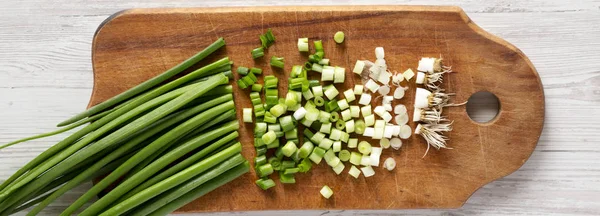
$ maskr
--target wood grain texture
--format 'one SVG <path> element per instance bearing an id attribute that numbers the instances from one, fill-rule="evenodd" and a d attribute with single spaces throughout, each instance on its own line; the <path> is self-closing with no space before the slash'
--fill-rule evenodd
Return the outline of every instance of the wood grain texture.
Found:
<path id="1" fill-rule="evenodd" d="M 217 215 L 397 215 L 596 215 L 600 210 L 600 153 L 596 148 L 600 140 L 599 116 L 600 64 L 596 57 L 600 52 L 600 44 L 593 42 L 600 37 L 600 0 L 561 1 L 555 0 L 537 0 L 527 1 L 509 0 L 487 1 L 465 0 L 436 1 L 426 0 L 394 1 L 388 0 L 366 1 L 263 1 L 247 0 L 219 1 L 211 0 L 194 2 L 177 0 L 167 2 L 155 0 L 141 2 L 125 0 L 90 1 L 40 0 L 0 1 L 0 143 L 47 131 L 53 130 L 55 124 L 84 109 L 89 100 L 93 81 L 91 58 L 91 40 L 98 25 L 111 14 L 129 8 L 297 5 L 434 4 L 460 5 L 476 23 L 486 30 L 516 45 L 528 56 L 536 67 L 544 84 L 546 100 L 546 118 L 541 138 L 532 156 L 520 169 L 477 190 L 461 209 L 416 210 L 238 211 Z M 49 146 L 66 136 L 61 135 L 0 150 L 0 179 L 4 179 Z M 89 184 L 77 188 L 61 198 L 41 215 L 56 215 L 89 188 Z"/>
<path id="2" fill-rule="evenodd" d="M 473 94 L 480 91 L 490 91 L 500 99 L 501 111 L 491 123 L 479 124 L 470 120 L 464 107 L 448 108 L 447 114 L 454 122 L 455 131 L 449 134 L 449 144 L 454 150 L 432 151 L 422 160 L 427 144 L 417 136 L 404 141 L 404 147 L 401 151 L 385 150 L 383 157 L 393 156 L 400 166 L 390 173 L 377 167 L 378 174 L 371 178 L 352 179 L 346 174 L 337 176 L 323 163 L 308 174 L 297 175 L 297 185 L 279 185 L 273 190 L 265 192 L 254 186 L 256 175 L 247 175 L 184 207 L 184 212 L 211 211 L 306 209 L 389 209 L 412 208 L 459 208 L 475 190 L 487 183 L 517 170 L 533 152 L 542 129 L 544 114 L 543 89 L 537 73 L 527 58 L 517 48 L 479 28 L 458 7 L 388 6 L 383 7 L 371 6 L 367 7 L 291 7 L 184 9 L 134 9 L 121 12 L 103 24 L 95 36 L 92 51 L 94 86 L 90 105 L 94 105 L 123 91 L 171 67 L 204 47 L 218 37 L 224 37 L 228 44 L 225 50 L 212 59 L 227 55 L 239 66 L 256 66 L 266 69 L 266 74 L 275 74 L 280 80 L 280 93 L 286 92 L 287 74 L 293 64 L 301 64 L 306 61 L 306 56 L 298 54 L 296 43 L 298 37 L 323 40 L 327 56 L 334 65 L 351 69 L 356 59 L 372 59 L 375 46 L 383 46 L 386 50 L 386 61 L 393 70 L 403 71 L 409 68 L 415 69 L 421 56 L 441 56 L 458 72 L 447 77 L 444 87 L 450 92 L 456 92 L 455 102 L 465 101 Z M 248 52 L 258 45 L 257 36 L 268 28 L 272 28 L 278 40 L 266 56 L 284 56 L 286 61 L 285 71 L 270 70 L 265 58 L 253 62 Z M 240 140 L 244 145 L 244 155 L 249 159 L 254 158 L 252 124 L 242 124 Z M 247 92 L 236 87 L 234 93 L 238 109 L 251 106 Z M 348 69 L 346 82 L 337 89 L 349 89 L 361 80 Z M 318 193 L 323 184 L 334 188 L 335 196 L 325 201 Z M 337 30 L 343 30 L 347 36 L 344 44 L 338 46 L 330 39 Z M 405 99 L 396 102 L 412 107 L 415 85 L 411 83 Z M 374 104 L 381 104 L 380 99 L 374 99 Z M 369 140 L 377 146 L 378 140 Z"/>

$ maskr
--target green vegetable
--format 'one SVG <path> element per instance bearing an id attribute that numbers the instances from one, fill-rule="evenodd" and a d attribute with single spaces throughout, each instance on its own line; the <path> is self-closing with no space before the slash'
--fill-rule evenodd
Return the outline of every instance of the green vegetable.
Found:
<path id="1" fill-rule="evenodd" d="M 206 57 L 225 45 L 224 38 L 220 38 L 203 50 L 197 53 L 193 56 L 184 61 L 161 74 L 146 81 L 124 92 L 101 103 L 58 124 L 58 127 L 68 125 L 86 117 L 91 116 L 128 99 L 153 87 L 178 74 Z"/>
<path id="2" fill-rule="evenodd" d="M 271 179 L 265 179 L 267 180 L 262 179 L 258 179 L 255 183 L 263 190 L 266 190 L 275 186 L 276 185 L 274 181 Z"/>
<path id="3" fill-rule="evenodd" d="M 284 67 L 284 59 L 285 58 L 281 57 L 272 56 L 271 61 L 270 59 L 270 64 L 271 66 L 283 69 Z"/>
<path id="4" fill-rule="evenodd" d="M 334 41 L 339 44 L 340 42 L 341 44 L 344 40 L 345 36 L 343 32 L 341 31 L 339 31 L 335 33 L 334 37 Z"/>
<path id="5" fill-rule="evenodd" d="M 264 56 L 264 49 L 263 47 L 259 47 L 257 48 L 256 48 L 251 51 L 251 55 L 253 59 L 256 59 Z"/>

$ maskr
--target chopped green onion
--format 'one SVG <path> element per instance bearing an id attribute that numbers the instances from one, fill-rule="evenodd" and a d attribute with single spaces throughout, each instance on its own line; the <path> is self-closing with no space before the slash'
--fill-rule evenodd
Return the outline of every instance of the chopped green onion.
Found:
<path id="1" fill-rule="evenodd" d="M 262 35 L 261 34 L 259 38 L 261 41 L 262 47 L 267 48 L 272 45 L 275 41 L 275 38 L 273 34 L 271 29 L 268 29 L 266 33 Z"/>
<path id="2" fill-rule="evenodd" d="M 254 161 L 255 165 L 255 166 L 259 166 L 263 165 L 267 163 L 267 159 L 265 155 L 262 155 L 255 157 Z"/>
<path id="3" fill-rule="evenodd" d="M 325 87 L 325 89 L 324 93 L 326 97 L 330 100 L 335 99 L 335 98 L 339 93 L 337 89 L 336 89 L 334 85 L 329 85 Z"/>
<path id="4" fill-rule="evenodd" d="M 263 56 L 264 56 L 264 49 L 263 47 L 259 47 L 254 49 L 251 51 L 252 58 L 255 59 L 259 58 Z"/>
<path id="5" fill-rule="evenodd" d="M 343 163 L 338 163 L 337 165 L 333 167 L 334 172 L 338 175 L 344 170 L 345 166 Z"/>
<path id="6" fill-rule="evenodd" d="M 319 144 L 319 147 L 325 149 L 329 149 L 333 145 L 333 141 L 327 138 L 323 138 Z"/>
<path id="7" fill-rule="evenodd" d="M 286 97 L 285 102 L 286 106 L 291 107 L 289 106 L 294 106 L 298 103 L 300 98 L 297 98 L 297 94 L 295 92 L 291 91 L 289 91 L 286 95 Z"/>
<path id="8" fill-rule="evenodd" d="M 286 175 L 298 173 L 301 170 L 298 168 L 288 168 L 284 170 L 284 174 Z"/>
<path id="9" fill-rule="evenodd" d="M 258 180 L 254 182 L 263 190 L 266 190 L 275 186 L 276 185 L 274 181 L 271 179 L 265 179 L 267 180 L 262 179 L 258 179 Z"/>
<path id="10" fill-rule="evenodd" d="M 274 131 L 270 131 L 266 133 L 262 136 L 263 143 L 264 142 L 266 144 L 270 144 L 274 142 L 277 138 L 275 133 Z"/>
<path id="11" fill-rule="evenodd" d="M 372 167 L 370 166 L 367 166 L 360 168 L 365 177 L 370 177 L 374 175 L 375 173 Z"/>
<path id="12" fill-rule="evenodd" d="M 331 114 L 327 112 L 323 111 L 320 111 L 319 117 L 319 121 L 322 123 L 326 123 L 329 122 L 329 118 L 331 117 Z"/>
<path id="13" fill-rule="evenodd" d="M 300 148 L 298 151 L 299 153 L 298 152 L 300 158 L 304 158 L 308 157 L 311 152 L 312 152 L 314 147 L 313 143 L 306 141 Z"/>
<path id="14" fill-rule="evenodd" d="M 340 130 L 343 130 L 345 127 L 345 122 L 341 119 L 337 121 L 336 124 L 336 128 Z"/>
<path id="15" fill-rule="evenodd" d="M 335 33 L 334 37 L 334 41 L 339 44 L 343 42 L 345 37 L 344 33 L 341 31 L 339 31 Z"/>
<path id="16" fill-rule="evenodd" d="M 322 42 L 321 40 L 317 40 L 315 41 L 314 42 L 315 49 L 318 53 L 319 51 L 322 52 L 324 51 L 323 47 Z"/>
<path id="17" fill-rule="evenodd" d="M 298 41 L 298 45 L 297 43 L 298 49 L 301 52 L 307 52 L 309 51 L 308 38 L 299 38 Z"/>
<path id="18" fill-rule="evenodd" d="M 369 155 L 363 154 L 361 160 L 360 165 L 366 166 L 370 166 L 371 165 L 371 161 Z"/>
<path id="19" fill-rule="evenodd" d="M 277 67 L 283 69 L 284 67 L 284 59 L 285 58 L 281 57 L 272 56 L 271 60 L 270 61 L 270 65 L 274 67 Z"/>
<path id="20" fill-rule="evenodd" d="M 321 72 L 321 81 L 334 81 L 335 68 L 326 68 L 324 67 Z"/>
<path id="21" fill-rule="evenodd" d="M 359 119 L 360 120 L 356 120 L 354 124 L 355 129 L 355 133 L 359 134 L 363 134 L 365 130 L 366 126 L 364 121 Z"/>
<path id="22" fill-rule="evenodd" d="M 302 94 L 305 100 L 309 100 L 313 98 L 314 96 L 311 91 L 312 90 L 306 90 L 308 91 L 303 91 Z"/>
<path id="23" fill-rule="evenodd" d="M 256 147 L 256 151 L 257 155 L 265 155 L 267 151 L 267 147 L 265 146 L 261 146 L 257 148 Z M 262 143 L 262 139 L 258 139 L 261 140 Z"/>
<path id="24" fill-rule="evenodd" d="M 280 144 L 279 140 L 278 139 L 274 140 L 273 142 L 266 145 L 267 149 L 269 149 L 278 148 Z M 275 132 L 276 134 L 281 132 Z M 276 137 L 277 138 L 277 134 Z"/>
<path id="25" fill-rule="evenodd" d="M 282 170 L 284 169 L 291 168 L 295 167 L 295 162 L 293 161 L 285 160 L 287 161 L 283 161 L 281 166 Z"/>
<path id="26" fill-rule="evenodd" d="M 257 168 L 257 173 L 260 177 L 264 177 L 269 175 L 273 173 L 274 171 L 273 166 L 271 164 L 267 163 L 267 164 L 262 165 Z"/>
<path id="27" fill-rule="evenodd" d="M 318 62 L 318 64 L 323 65 L 329 65 L 330 61 L 331 60 L 327 59 L 324 58 L 322 59 Z"/>
<path id="28" fill-rule="evenodd" d="M 329 134 L 331 132 L 331 128 L 332 124 L 330 123 L 323 123 L 321 126 L 319 131 L 322 133 Z"/>
<path id="29" fill-rule="evenodd" d="M 320 113 L 320 111 L 318 109 L 314 108 L 305 107 L 307 111 L 307 112 L 304 118 L 309 121 L 314 121 L 318 120 Z"/>
<path id="30" fill-rule="evenodd" d="M 339 157 L 341 161 L 345 162 L 349 160 L 350 158 L 350 152 L 347 150 L 341 150 L 338 154 L 338 159 Z"/>
<path id="31" fill-rule="evenodd" d="M 352 165 L 348 173 L 355 178 L 358 178 L 360 175 L 361 171 L 353 165 L 353 167 Z"/>
<path id="32" fill-rule="evenodd" d="M 333 78 L 334 83 L 344 83 L 345 79 L 345 68 L 339 67 L 336 66 L 334 70 L 334 80 Z"/>
<path id="33" fill-rule="evenodd" d="M 360 163 L 362 158 L 362 154 L 355 152 L 351 152 L 349 161 L 351 161 L 349 162 L 355 165 L 360 165 Z"/>
<path id="34" fill-rule="evenodd" d="M 322 73 L 324 68 L 323 67 L 323 66 L 317 63 L 313 63 L 311 67 L 311 70 L 319 73 Z"/>
<path id="35" fill-rule="evenodd" d="M 342 136 L 340 140 L 345 143 L 347 143 L 349 140 L 350 135 L 349 134 L 344 132 L 343 134 L 342 132 Z"/>
<path id="36" fill-rule="evenodd" d="M 342 100 L 337 101 L 337 104 L 340 109 L 341 110 L 345 110 L 349 108 L 349 105 L 347 100 L 346 99 L 342 99 Z"/>
<path id="37" fill-rule="evenodd" d="M 345 110 L 341 112 L 341 117 L 343 121 L 347 121 L 351 119 L 352 119 L 351 111 L 349 110 Z"/>
<path id="38" fill-rule="evenodd" d="M 277 121 L 277 117 L 273 116 L 270 112 L 266 111 L 268 112 L 265 112 L 264 117 L 264 122 L 269 123 L 276 123 Z"/>
<path id="39" fill-rule="evenodd" d="M 360 95 L 364 92 L 363 91 L 364 86 L 362 85 L 356 85 L 355 84 L 354 89 L 353 91 L 355 95 Z"/>
<path id="40" fill-rule="evenodd" d="M 337 129 L 333 129 L 332 128 L 331 133 L 329 137 L 333 140 L 339 141 L 341 138 L 343 132 L 341 130 Z"/>
<path id="41" fill-rule="evenodd" d="M 333 152 L 339 152 L 341 151 L 341 147 L 342 147 L 341 141 L 335 141 L 333 144 L 333 148 L 332 146 Z"/>
<path id="42" fill-rule="evenodd" d="M 291 142 L 288 141 L 281 149 L 282 149 L 283 155 L 284 155 L 288 157 L 292 156 L 292 155 L 297 149 L 297 147 L 295 143 Z"/>
<path id="43" fill-rule="evenodd" d="M 315 97 L 322 97 L 324 96 L 323 91 L 323 90 L 322 86 L 313 86 L 312 88 L 312 92 Z"/>
<path id="44" fill-rule="evenodd" d="M 255 125 L 254 132 L 257 133 L 266 133 L 267 131 L 267 123 L 261 122 L 257 122 Z"/>
<path id="45" fill-rule="evenodd" d="M 350 109 L 351 117 L 354 118 L 359 118 L 360 116 L 360 110 L 359 106 L 354 106 L 354 105 L 349 107 Z"/>
<path id="46" fill-rule="evenodd" d="M 327 199 L 328 199 L 333 195 L 333 191 L 326 185 L 320 190 L 321 195 Z"/>
<path id="47" fill-rule="evenodd" d="M 315 164 L 319 164 L 321 161 L 326 151 L 323 149 L 319 147 L 315 147 L 313 150 L 313 151 L 309 157 L 309 159 L 315 163 Z"/>
<path id="48" fill-rule="evenodd" d="M 325 102 L 323 98 L 319 96 L 315 96 L 314 100 L 314 104 L 319 107 L 324 105 Z"/>
<path id="49" fill-rule="evenodd" d="M 285 132 L 285 137 L 287 140 L 296 139 L 298 138 L 297 131 L 297 129 L 295 128 L 291 130 Z"/>
<path id="50" fill-rule="evenodd" d="M 358 103 L 362 105 L 369 105 L 371 103 L 372 97 L 370 94 L 364 93 L 363 93 L 360 98 Z"/>
<path id="51" fill-rule="evenodd" d="M 278 124 L 270 124 L 267 126 L 268 128 L 267 132 L 268 131 L 280 132 L 281 130 L 281 126 Z"/>
<path id="52" fill-rule="evenodd" d="M 262 74 L 262 69 L 254 67 L 253 66 L 250 70 L 251 73 L 256 74 Z"/>
<path id="53" fill-rule="evenodd" d="M 335 122 L 339 120 L 340 119 L 340 115 L 336 112 L 332 112 L 330 118 L 330 122 Z"/>
<path id="54" fill-rule="evenodd" d="M 328 112 L 333 112 L 338 110 L 339 109 L 338 102 L 338 101 L 334 99 L 332 100 L 331 100 L 325 104 L 325 111 Z"/>
<path id="55" fill-rule="evenodd" d="M 253 84 L 251 88 L 253 92 L 258 92 L 262 91 L 262 89 L 263 85 L 255 83 L 256 84 Z"/>
<path id="56" fill-rule="evenodd" d="M 278 79 L 272 75 L 269 75 L 264 77 L 265 84 L 265 88 L 274 88 L 276 91 L 278 83 Z M 275 96 L 277 96 L 276 94 Z"/>
<path id="57" fill-rule="evenodd" d="M 310 138 L 313 143 L 321 143 L 321 141 L 325 138 L 325 134 L 322 133 L 322 132 L 318 132 L 316 133 Z"/>
<path id="58" fill-rule="evenodd" d="M 253 122 L 252 118 L 253 118 L 252 114 L 253 114 L 252 108 L 243 108 L 243 122 L 247 123 L 251 123 Z"/>
<path id="59" fill-rule="evenodd" d="M 311 126 L 313 122 L 313 121 L 308 120 L 308 119 L 305 118 L 301 120 L 302 125 L 306 126 L 307 127 L 311 127 Z"/>
<path id="60" fill-rule="evenodd" d="M 287 108 L 285 105 L 280 104 L 276 104 L 269 110 L 272 115 L 276 117 L 278 117 L 285 113 Z"/>
<path id="61" fill-rule="evenodd" d="M 357 148 L 358 144 L 358 139 L 354 138 L 350 138 L 348 142 L 348 143 L 347 147 L 350 148 Z"/>
<path id="62" fill-rule="evenodd" d="M 375 121 L 374 130 L 373 139 L 379 139 L 383 138 L 384 131 L 385 129 L 385 125 L 387 123 L 383 120 L 377 120 Z"/>
<path id="63" fill-rule="evenodd" d="M 240 79 L 236 81 L 238 82 L 237 83 L 240 88 L 245 89 L 248 87 L 248 84 L 243 81 L 245 80 Z"/>
<path id="64" fill-rule="evenodd" d="M 305 128 L 303 132 L 304 135 L 310 139 L 314 136 L 314 132 L 313 134 L 308 128 Z"/>
<path id="65" fill-rule="evenodd" d="M 375 123 L 375 116 L 374 114 L 370 114 L 372 115 L 364 116 L 364 120 L 365 126 L 373 126 Z"/>
<path id="66" fill-rule="evenodd" d="M 292 116 L 288 115 L 286 116 L 284 116 L 279 119 L 280 124 L 282 129 L 283 129 L 283 132 L 285 132 L 293 130 L 295 128 L 295 124 L 294 124 Z"/>
<path id="67" fill-rule="evenodd" d="M 241 75 L 247 75 L 249 71 L 249 68 L 241 66 L 240 65 L 237 69 L 237 73 Z"/>
<path id="68" fill-rule="evenodd" d="M 350 120 L 346 122 L 345 121 L 345 125 L 346 133 L 353 133 L 355 130 L 354 124 L 354 120 Z"/>
<path id="69" fill-rule="evenodd" d="M 367 155 L 371 152 L 372 148 L 370 144 L 366 141 L 361 141 L 358 145 L 358 151 L 361 153 L 365 155 Z"/>
<path id="70" fill-rule="evenodd" d="M 311 160 L 309 158 L 305 158 L 298 164 L 298 168 L 300 172 L 304 173 L 308 172 L 311 168 L 312 166 Z"/>

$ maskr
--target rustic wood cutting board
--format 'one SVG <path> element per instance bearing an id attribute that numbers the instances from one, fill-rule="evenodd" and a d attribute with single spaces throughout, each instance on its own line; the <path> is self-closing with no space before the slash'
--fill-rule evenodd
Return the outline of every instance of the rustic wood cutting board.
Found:
<path id="1" fill-rule="evenodd" d="M 263 191 L 254 185 L 256 177 L 252 172 L 182 208 L 182 212 L 304 209 L 396 209 L 419 208 L 457 208 L 464 204 L 473 192 L 487 183 L 514 172 L 525 162 L 534 150 L 542 129 L 544 116 L 544 97 L 541 81 L 534 67 L 524 54 L 511 44 L 486 32 L 473 23 L 459 7 L 392 6 L 321 6 L 314 7 L 208 8 L 174 9 L 136 9 L 123 11 L 112 16 L 100 26 L 94 38 L 93 51 L 94 87 L 90 105 L 96 104 L 166 70 L 202 49 L 219 37 L 225 37 L 228 46 L 203 63 L 228 55 L 239 66 L 254 66 L 263 68 L 266 74 L 274 74 L 280 78 L 280 97 L 286 89 L 285 77 L 293 64 L 301 64 L 306 61 L 306 56 L 298 53 L 296 43 L 299 36 L 323 40 L 327 57 L 333 64 L 347 68 L 347 88 L 360 79 L 350 72 L 356 59 L 374 59 L 374 47 L 379 46 L 385 47 L 387 63 L 391 69 L 399 71 L 416 68 L 419 58 L 443 56 L 447 65 L 451 65 L 456 72 L 446 77 L 444 85 L 448 92 L 456 92 L 455 102 L 465 101 L 475 92 L 488 91 L 497 96 L 501 105 L 500 113 L 489 123 L 476 123 L 468 117 L 465 107 L 451 107 L 445 112 L 454 122 L 454 131 L 449 134 L 451 150 L 431 151 L 422 159 L 427 144 L 420 137 L 414 136 L 405 141 L 401 151 L 385 150 L 382 158 L 394 157 L 399 165 L 392 173 L 377 167 L 375 177 L 354 179 L 347 174 L 348 165 L 342 175 L 336 176 L 324 162 L 307 174 L 298 174 L 294 185 L 279 185 L 268 191 Z M 252 61 L 250 50 L 259 46 L 258 36 L 268 28 L 272 28 L 277 40 L 263 59 Z M 249 124 L 242 124 L 240 141 L 244 144 L 244 154 L 250 161 L 254 156 L 251 136 L 253 127 Z M 251 107 L 247 92 L 236 87 L 234 93 L 238 108 Z M 285 72 L 270 69 L 267 59 L 273 55 L 285 57 Z M 399 101 L 407 106 L 411 117 L 415 86 L 412 82 L 405 98 Z M 328 185 L 336 192 L 330 200 L 323 199 L 318 191 L 324 185 Z M 339 30 L 346 32 L 346 41 L 340 45 L 334 44 L 332 35 Z"/>

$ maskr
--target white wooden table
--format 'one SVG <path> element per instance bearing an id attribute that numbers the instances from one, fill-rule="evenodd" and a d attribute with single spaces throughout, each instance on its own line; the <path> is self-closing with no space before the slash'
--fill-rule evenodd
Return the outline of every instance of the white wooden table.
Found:
<path id="1" fill-rule="evenodd" d="M 442 3 L 461 6 L 475 23 L 488 31 L 505 39 L 520 48 L 532 61 L 541 76 L 546 96 L 546 116 L 544 129 L 536 150 L 523 167 L 511 175 L 491 183 L 476 192 L 461 209 L 449 210 L 366 211 L 337 211 L 269 212 L 270 215 L 371 214 L 473 215 L 535 214 L 596 215 L 600 213 L 600 123 L 600 73 L 600 1 L 596 0 L 532 0 L 528 1 L 512 0 L 485 1 L 480 0 L 449 0 Z M 86 108 L 92 87 L 91 48 L 92 37 L 97 26 L 110 15 L 123 9 L 139 7 L 204 7 L 225 6 L 294 5 L 361 4 L 441 4 L 441 2 L 427 0 L 405 1 L 382 0 L 378 1 L 295 1 L 239 0 L 231 1 L 209 0 L 192 3 L 181 0 L 162 1 L 152 0 L 142 4 L 126 0 L 5 0 L 0 2 L 0 143 L 52 130 L 56 123 Z M 0 179 L 6 179 L 21 166 L 45 149 L 66 136 L 60 135 L 0 150 Z M 91 185 L 86 184 L 71 192 L 45 211 L 44 215 L 55 215 Z M 252 215 L 265 215 L 265 212 L 243 212 Z"/>

